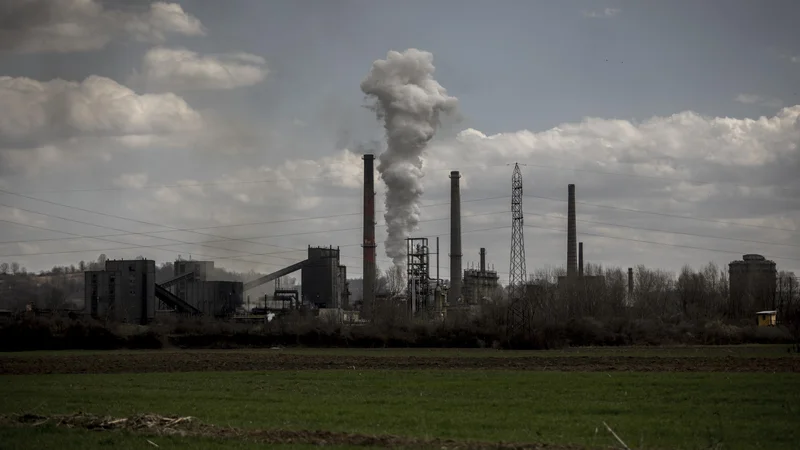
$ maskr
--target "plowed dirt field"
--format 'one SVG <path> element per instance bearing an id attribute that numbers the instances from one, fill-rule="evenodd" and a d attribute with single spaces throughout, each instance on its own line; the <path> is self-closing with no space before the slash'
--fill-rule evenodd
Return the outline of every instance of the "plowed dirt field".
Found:
<path id="1" fill-rule="evenodd" d="M 7 355 L 0 358 L 0 374 L 106 373 L 188 372 L 201 371 L 314 370 L 324 369 L 361 370 L 367 369 L 394 370 L 458 369 L 605 372 L 624 371 L 659 372 L 800 372 L 800 358 L 778 358 L 696 357 L 686 358 L 625 356 L 546 357 L 492 357 L 472 358 L 429 356 L 407 356 L 305 355 L 266 351 L 236 352 L 192 350 L 180 352 L 159 351 L 135 353 L 113 353 L 28 356 L 20 357 Z"/>

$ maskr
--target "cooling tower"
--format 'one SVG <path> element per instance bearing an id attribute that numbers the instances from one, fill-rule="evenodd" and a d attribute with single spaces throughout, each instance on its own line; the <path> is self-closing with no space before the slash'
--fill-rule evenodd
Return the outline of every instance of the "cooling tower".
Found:
<path id="1" fill-rule="evenodd" d="M 364 182 L 363 217 L 364 221 L 363 232 L 363 303 L 362 307 L 371 308 L 374 306 L 375 294 L 375 286 L 376 268 L 375 264 L 376 256 L 375 231 L 375 207 L 374 203 L 375 199 L 374 184 L 374 154 L 366 154 L 363 156 L 364 164 Z"/>
<path id="2" fill-rule="evenodd" d="M 568 184 L 568 227 L 567 250 L 567 277 L 574 277 L 577 273 L 577 248 L 576 228 L 575 205 L 575 184 Z"/>
<path id="3" fill-rule="evenodd" d="M 462 276 L 462 259 L 461 236 L 460 209 L 460 185 L 459 183 L 460 175 L 458 171 L 451 171 L 450 177 L 451 181 L 451 230 L 450 259 L 450 288 L 448 294 L 448 299 L 451 305 L 456 304 L 458 299 L 461 298 Z"/>

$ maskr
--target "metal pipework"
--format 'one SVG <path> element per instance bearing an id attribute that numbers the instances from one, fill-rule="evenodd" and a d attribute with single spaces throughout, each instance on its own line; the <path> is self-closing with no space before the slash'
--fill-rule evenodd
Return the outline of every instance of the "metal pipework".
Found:
<path id="1" fill-rule="evenodd" d="M 374 154 L 365 154 L 362 158 L 364 161 L 364 180 L 363 217 L 364 221 L 363 228 L 363 307 L 370 308 L 374 308 L 375 296 L 375 284 L 376 270 L 375 265 L 376 255 L 375 232 L 375 207 L 374 203 L 375 199 L 374 184 Z"/>
<path id="2" fill-rule="evenodd" d="M 450 289 L 448 292 L 448 299 L 451 304 L 456 304 L 458 299 L 461 298 L 462 272 L 461 226 L 460 221 L 460 185 L 459 183 L 460 175 L 458 171 L 451 171 L 450 177 L 451 181 L 451 230 L 450 259 Z"/>
<path id="3" fill-rule="evenodd" d="M 577 272 L 577 248 L 576 228 L 575 205 L 575 184 L 568 184 L 568 228 L 567 251 L 567 273 L 568 277 L 574 277 Z"/>

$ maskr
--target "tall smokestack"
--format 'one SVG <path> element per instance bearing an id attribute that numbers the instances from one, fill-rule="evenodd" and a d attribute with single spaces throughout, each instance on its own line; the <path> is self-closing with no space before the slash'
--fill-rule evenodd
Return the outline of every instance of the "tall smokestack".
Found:
<path id="1" fill-rule="evenodd" d="M 450 177 L 451 181 L 451 230 L 450 259 L 450 288 L 448 297 L 450 304 L 456 304 L 461 295 L 462 264 L 460 213 L 460 187 L 459 183 L 460 175 L 458 171 L 451 171 Z"/>
<path id="2" fill-rule="evenodd" d="M 567 273 L 568 277 L 575 277 L 577 270 L 577 261 L 576 248 L 577 244 L 576 231 L 575 204 L 575 184 L 568 184 L 568 227 L 567 250 Z"/>
<path id="3" fill-rule="evenodd" d="M 629 296 L 633 296 L 634 286 L 633 268 L 628 268 L 628 292 Z"/>
<path id="4" fill-rule="evenodd" d="M 485 265 L 486 249 L 484 248 L 480 248 L 480 272 L 484 274 L 486 270 Z"/>
<path id="5" fill-rule="evenodd" d="M 583 243 L 579 242 L 578 247 L 578 273 L 579 277 L 583 277 L 584 271 L 583 247 Z"/>
<path id="6" fill-rule="evenodd" d="M 376 269 L 375 265 L 376 255 L 375 232 L 375 207 L 374 202 L 375 198 L 374 185 L 374 154 L 365 154 L 362 159 L 364 160 L 364 193 L 363 206 L 364 210 L 363 215 L 364 222 L 363 231 L 363 305 L 361 306 L 370 310 L 374 307 L 375 295 L 375 285 Z"/>

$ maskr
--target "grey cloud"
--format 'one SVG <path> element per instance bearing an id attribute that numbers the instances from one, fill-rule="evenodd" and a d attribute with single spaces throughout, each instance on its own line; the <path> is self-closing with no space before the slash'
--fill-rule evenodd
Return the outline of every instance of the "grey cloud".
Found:
<path id="1" fill-rule="evenodd" d="M 775 98 L 765 97 L 760 95 L 752 94 L 739 94 L 735 97 L 735 101 L 745 104 L 757 104 L 761 106 L 775 108 L 779 108 L 783 106 L 783 102 L 780 100 Z"/>
<path id="2" fill-rule="evenodd" d="M 223 90 L 254 85 L 263 81 L 267 77 L 268 71 L 264 58 L 246 53 L 231 53 L 204 55 L 182 48 L 170 48 L 158 47 L 149 50 L 143 57 L 141 72 L 132 77 L 129 84 L 140 85 L 149 90 L 174 91 L 182 90 L 219 89 Z"/>
<path id="3" fill-rule="evenodd" d="M 154 2 L 145 10 L 106 9 L 102 3 L 95 0 L 5 0 L 0 7 L 0 50 L 24 53 L 59 52 L 63 53 L 90 51 L 102 49 L 114 38 L 128 36 L 143 42 L 159 43 L 164 42 L 168 34 L 195 36 L 206 34 L 199 20 L 185 12 L 180 5 L 174 3 Z"/>
<path id="4" fill-rule="evenodd" d="M 582 13 L 585 17 L 590 18 L 594 18 L 603 19 L 612 18 L 618 15 L 621 11 L 620 9 L 612 8 L 605 8 L 600 11 L 583 11 Z"/>
<path id="5" fill-rule="evenodd" d="M 791 244 L 800 233 L 800 204 L 788 194 L 779 195 L 772 175 L 779 162 L 797 161 L 798 150 L 786 151 L 785 143 L 794 141 L 800 125 L 793 107 L 763 120 L 709 118 L 689 112 L 635 123 L 594 118 L 539 132 L 523 131 L 487 136 L 476 130 L 465 131 L 459 138 L 433 143 L 424 161 L 426 192 L 421 202 L 419 229 L 413 234 L 430 237 L 447 234 L 448 214 L 442 208 L 426 206 L 448 202 L 447 171 L 460 168 L 470 186 L 463 191 L 465 263 L 477 255 L 478 247 L 488 247 L 491 262 L 502 272 L 507 271 L 508 247 L 508 198 L 474 202 L 470 199 L 509 195 L 510 168 L 501 163 L 516 160 L 532 164 L 523 168 L 525 183 L 526 238 L 531 269 L 562 264 L 566 207 L 566 184 L 578 183 L 578 235 L 586 244 L 586 261 L 615 265 L 644 264 L 676 271 L 686 261 L 697 266 L 711 259 L 721 264 L 749 251 L 776 258 L 781 267 L 797 267 L 780 256 L 800 259 L 800 252 L 794 247 L 746 242 L 755 241 Z M 361 163 L 357 153 L 343 152 L 316 160 L 289 160 L 282 164 L 238 171 L 219 181 L 280 180 L 268 183 L 233 183 L 215 186 L 201 203 L 180 203 L 191 209 L 223 211 L 229 223 L 264 219 L 253 212 L 266 207 L 270 219 L 357 213 L 340 219 L 341 225 L 332 226 L 333 220 L 234 228 L 224 234 L 243 237 L 283 235 L 279 240 L 265 240 L 279 245 L 303 248 L 307 243 L 343 246 L 344 262 L 355 272 L 361 267 L 358 257 Z M 153 198 L 134 213 L 174 219 L 172 223 L 190 218 L 183 212 L 171 212 L 164 201 Z M 644 151 L 654 160 L 683 168 L 660 180 L 648 157 L 640 156 L 625 164 L 619 156 Z M 750 153 L 755 149 L 777 155 L 773 164 L 760 157 L 722 157 Z M 750 175 L 738 181 L 751 187 L 739 186 L 725 181 L 731 168 Z M 245 258 L 264 261 L 263 271 L 289 261 L 268 256 Z M 241 261 L 225 261 L 226 266 L 251 267 Z M 386 186 L 377 185 L 379 199 L 386 195 Z M 690 183 L 678 179 L 702 179 L 710 183 Z M 382 268 L 392 264 L 391 259 L 379 258 Z M 378 227 L 379 239 L 386 238 L 386 229 Z M 570 168 L 586 168 L 589 172 L 574 172 Z M 353 228 L 349 231 L 330 231 L 340 228 Z M 209 252 L 200 246 L 192 251 Z M 253 248 L 234 246 L 247 252 Z M 448 253 L 444 238 L 442 252 Z M 442 271 L 448 266 L 443 257 Z M 738 226 L 734 222 L 757 227 Z"/>
<path id="6" fill-rule="evenodd" d="M 168 33 L 178 34 L 188 36 L 200 36 L 206 34 L 206 30 L 198 19 L 186 13 L 178 3 L 155 2 L 150 5 L 150 10 L 145 13 L 131 15 L 123 18 L 123 26 L 134 38 L 142 42 L 155 43 L 161 43 L 165 41 Z"/>
<path id="7" fill-rule="evenodd" d="M 183 99 L 173 94 L 139 94 L 107 77 L 91 76 L 79 83 L 60 80 L 41 82 L 27 78 L 0 77 L 0 136 L 0 146 L 4 140 L 6 149 L 15 143 L 51 141 L 79 136 L 128 136 L 156 135 L 200 129 L 202 118 Z"/>
<path id="8" fill-rule="evenodd" d="M 204 126 L 206 120 L 180 97 L 171 93 L 141 95 L 109 78 L 91 76 L 80 82 L 67 81 L 58 79 L 45 82 L 20 77 L 16 78 L 0 76 L 0 172 L 4 175 L 23 174 L 27 176 L 36 176 L 55 168 L 65 171 L 80 169 L 80 164 L 93 164 L 92 160 L 108 161 L 114 151 L 126 148 L 140 148 L 158 145 L 165 147 L 185 146 L 194 141 L 213 142 L 202 137 L 218 132 L 218 126 Z"/>
<path id="9" fill-rule="evenodd" d="M 425 194 L 421 200 L 419 229 L 413 234 L 430 237 L 447 234 L 447 210 L 429 205 L 448 202 L 447 171 L 461 170 L 467 183 L 462 194 L 465 264 L 477 256 L 477 247 L 488 247 L 489 259 L 501 273 L 507 271 L 509 233 L 508 198 L 474 202 L 470 199 L 510 195 L 508 162 L 518 161 L 531 164 L 523 167 L 525 183 L 526 238 L 530 269 L 563 263 L 567 183 L 578 185 L 578 235 L 586 244 L 586 261 L 615 265 L 645 264 L 677 271 L 686 261 L 696 266 L 712 259 L 722 265 L 742 253 L 753 252 L 776 258 L 780 267 L 792 268 L 798 265 L 778 257 L 800 258 L 798 248 L 718 239 L 725 238 L 792 244 L 799 234 L 775 229 L 800 230 L 800 205 L 785 188 L 800 189 L 800 183 L 792 169 L 800 160 L 800 105 L 757 120 L 703 116 L 689 111 L 637 122 L 591 118 L 541 131 L 524 130 L 488 136 L 471 128 L 454 138 L 432 142 L 423 161 Z M 195 155 L 187 165 L 158 153 L 159 165 L 170 165 L 170 178 L 216 183 L 206 186 L 145 188 L 142 184 L 177 183 L 155 177 L 145 164 L 130 171 L 105 164 L 109 176 L 132 190 L 115 192 L 115 204 L 94 208 L 131 217 L 158 217 L 157 223 L 197 227 L 353 213 L 339 218 L 206 230 L 214 234 L 235 237 L 283 236 L 260 241 L 302 250 L 307 245 L 341 245 L 348 268 L 356 274 L 360 268 L 359 250 L 362 162 L 358 151 L 343 150 L 317 159 L 295 159 L 263 165 L 255 161 L 263 155 L 246 154 L 223 166 L 203 152 Z M 166 246 L 156 249 L 108 251 L 113 257 L 147 255 L 162 260 L 181 254 L 226 255 L 224 251 L 206 248 L 199 244 Z M 263 270 L 276 269 L 303 257 L 301 252 L 243 258 L 264 264 L 222 259 L 218 264 L 244 271 L 255 266 Z M 83 241 L 3 246 L 3 254 L 116 247 Z M 83 254 L 15 258 L 30 268 L 89 257 Z M 233 249 L 229 254 L 275 252 L 272 246 L 233 242 L 212 244 Z M 600 205 L 741 223 L 768 228 L 752 228 L 609 208 Z M 192 146 L 183 136 L 163 135 L 164 143 L 180 146 Z M 629 239 L 722 250 L 721 253 L 633 241 Z M 203 243 L 213 238 L 176 233 L 178 239 Z M 98 164 L 86 164 L 74 173 L 97 172 Z M 68 161 L 60 160 L 49 167 L 62 173 Z M 298 135 L 292 143 L 299 149 L 308 144 Z M 385 198 L 386 186 L 377 184 L 378 198 Z M 205 178 L 194 170 L 214 166 Z M 386 239 L 386 229 L 378 226 L 378 239 Z M 386 267 L 393 261 L 380 257 L 379 266 Z M 647 230 L 687 232 L 683 236 Z M 158 246 L 157 239 L 135 241 Z M 442 240 L 442 255 L 447 255 L 447 239 Z M 446 273 L 447 259 L 442 257 L 442 270 Z M 49 221 L 51 227 L 60 228 L 65 225 Z M 693 183 L 679 180 L 695 180 L 709 183 Z"/>

